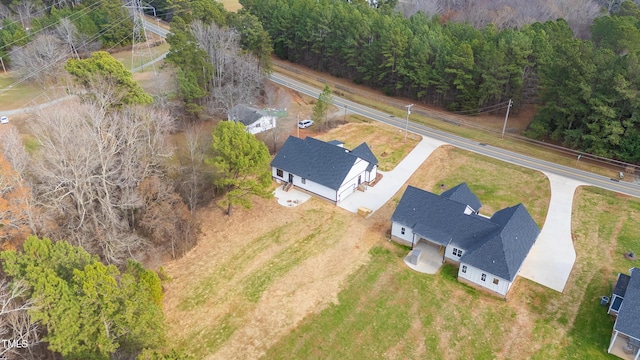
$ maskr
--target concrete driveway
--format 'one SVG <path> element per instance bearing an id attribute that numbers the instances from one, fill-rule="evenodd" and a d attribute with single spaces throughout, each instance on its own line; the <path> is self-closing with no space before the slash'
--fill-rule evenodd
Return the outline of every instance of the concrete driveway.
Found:
<path id="1" fill-rule="evenodd" d="M 407 182 L 410 177 L 422 164 L 434 150 L 445 143 L 431 138 L 424 137 L 419 144 L 390 172 L 380 172 L 383 176 L 381 180 L 374 186 L 369 188 L 364 192 L 357 191 L 353 194 L 338 204 L 338 206 L 351 212 L 356 214 L 359 207 L 364 207 L 369 209 L 373 212 L 377 210 L 393 197 L 396 192 Z"/>
<path id="2" fill-rule="evenodd" d="M 571 233 L 571 220 L 573 199 L 576 188 L 584 183 L 554 174 L 544 173 L 550 179 L 551 197 L 545 223 L 537 240 L 524 262 L 519 274 L 526 278 L 557 291 L 562 292 L 567 282 L 576 258 L 576 254 L 573 244 Z"/>

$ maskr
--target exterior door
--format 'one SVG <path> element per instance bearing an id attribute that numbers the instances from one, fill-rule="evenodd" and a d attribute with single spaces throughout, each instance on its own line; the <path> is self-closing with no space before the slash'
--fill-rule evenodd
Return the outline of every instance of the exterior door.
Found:
<path id="1" fill-rule="evenodd" d="M 293 174 L 289 173 L 288 176 L 288 180 L 291 184 L 293 182 L 293 178 L 294 178 Z"/>

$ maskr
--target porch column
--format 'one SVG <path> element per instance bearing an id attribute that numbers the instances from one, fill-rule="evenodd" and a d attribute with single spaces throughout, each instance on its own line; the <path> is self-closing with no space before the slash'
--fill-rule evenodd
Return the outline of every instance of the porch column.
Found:
<path id="1" fill-rule="evenodd" d="M 611 353 L 611 350 L 617 338 L 618 332 L 617 330 L 614 330 L 614 334 L 609 347 L 608 349 L 608 353 Z"/>

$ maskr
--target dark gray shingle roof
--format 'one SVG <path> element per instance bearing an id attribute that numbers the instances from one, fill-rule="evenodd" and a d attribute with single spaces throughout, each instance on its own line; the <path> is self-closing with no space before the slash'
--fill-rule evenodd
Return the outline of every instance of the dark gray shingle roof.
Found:
<path id="1" fill-rule="evenodd" d="M 291 136 L 286 141 L 271 163 L 271 166 L 275 167 L 312 181 L 332 189 L 337 190 L 344 181 L 347 175 L 359 157 L 345 149 L 311 137 L 306 137 L 304 140 Z"/>
<path id="2" fill-rule="evenodd" d="M 497 233 L 476 245 L 464 254 L 461 261 L 509 281 L 513 281 L 540 232 L 539 228 L 522 204 L 500 210 L 490 220 L 501 227 Z"/>
<path id="3" fill-rule="evenodd" d="M 247 105 L 239 104 L 232 108 L 229 112 L 228 116 L 229 120 L 238 121 L 242 123 L 247 126 L 253 124 L 261 118 L 269 115 L 258 109 Z"/>
<path id="4" fill-rule="evenodd" d="M 521 204 L 498 211 L 490 220 L 474 213 L 465 214 L 467 203 L 454 200 L 445 196 L 440 196 L 408 185 L 391 219 L 394 222 L 412 229 L 417 234 L 442 245 L 451 245 L 466 250 L 461 260 L 468 264 L 512 282 L 538 235 L 540 230 L 523 205 Z M 471 197 L 464 195 L 468 201 Z"/>
<path id="5" fill-rule="evenodd" d="M 351 151 L 351 153 L 369 162 L 369 166 L 367 167 L 367 171 L 371 171 L 378 163 L 378 160 L 371 150 L 369 146 L 366 142 L 364 142 L 358 146 Z"/>
<path id="6" fill-rule="evenodd" d="M 411 228 L 420 235 L 442 245 L 453 244 L 465 249 L 498 230 L 498 226 L 485 218 L 474 214 L 465 214 L 466 204 L 461 203 L 408 185 L 391 219 L 392 221 Z"/>
<path id="7" fill-rule="evenodd" d="M 470 189 L 465 182 L 464 182 L 442 193 L 441 195 L 455 201 L 468 205 L 477 212 L 481 208 L 482 204 L 478 198 Z"/>
<path id="8" fill-rule="evenodd" d="M 634 267 L 631 271 L 630 279 L 626 291 L 614 328 L 619 331 L 629 336 L 640 339 L 640 269 Z"/>
<path id="9" fill-rule="evenodd" d="M 628 284 L 629 284 L 630 276 L 625 274 L 619 273 L 618 275 L 618 279 L 615 286 L 614 291 L 613 293 L 621 297 L 624 297 L 625 295 Z"/>

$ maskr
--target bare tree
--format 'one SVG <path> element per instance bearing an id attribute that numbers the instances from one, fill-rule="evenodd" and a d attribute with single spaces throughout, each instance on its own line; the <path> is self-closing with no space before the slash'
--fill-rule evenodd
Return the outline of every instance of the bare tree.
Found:
<path id="1" fill-rule="evenodd" d="M 220 27 L 215 24 L 206 25 L 201 22 L 197 21 L 192 24 L 192 30 L 199 46 L 208 54 L 215 73 L 209 83 L 210 97 L 204 100 L 208 111 L 214 113 L 225 114 L 237 104 L 254 102 L 258 96 L 265 76 L 261 71 L 259 65 L 259 61 L 253 54 L 246 54 L 241 50 L 238 33 L 234 29 Z"/>
<path id="2" fill-rule="evenodd" d="M 42 6 L 42 2 L 31 0 L 20 0 L 14 1 L 8 7 L 18 15 L 22 25 L 25 28 L 29 28 L 32 15 L 38 11 Z"/>
<path id="3" fill-rule="evenodd" d="M 25 283 L 20 281 L 9 284 L 5 279 L 0 279 L 0 339 L 11 342 L 0 347 L 0 358 L 9 360 L 31 358 L 36 358 L 34 351 L 40 343 L 39 330 L 38 324 L 31 322 L 28 311 L 35 306 L 32 300 L 26 298 L 27 287 Z"/>
<path id="4" fill-rule="evenodd" d="M 35 81 L 44 88 L 50 81 L 57 81 L 62 71 L 63 62 L 69 57 L 69 52 L 64 44 L 56 36 L 49 34 L 39 34 L 34 40 L 25 46 L 18 48 L 12 52 L 11 56 L 12 65 L 22 79 L 31 79 Z"/>
<path id="5" fill-rule="evenodd" d="M 211 175 L 210 167 L 205 164 L 205 160 L 208 156 L 208 151 L 210 147 L 211 138 L 210 134 L 204 132 L 195 124 L 188 127 L 184 133 L 185 137 L 184 146 L 179 149 L 179 157 L 180 165 L 178 183 L 179 191 L 187 203 L 192 213 L 208 197 L 204 196 L 207 187 L 211 182 Z"/>
<path id="6" fill-rule="evenodd" d="M 291 97 L 288 92 L 280 91 L 278 86 L 270 82 L 264 84 L 265 92 L 264 101 L 268 107 L 270 116 L 275 116 L 274 109 L 286 109 L 291 102 Z M 281 139 L 282 134 L 287 132 L 285 128 L 287 126 L 286 122 L 276 121 L 276 127 L 270 130 L 270 134 L 266 135 L 271 139 L 269 140 L 272 144 L 272 153 L 277 153 L 277 146 Z"/>
<path id="7" fill-rule="evenodd" d="M 68 45 L 70 50 L 78 60 L 80 58 L 78 54 L 77 49 L 81 46 L 83 42 L 79 33 L 76 27 L 67 17 L 61 19 L 55 29 L 55 35 L 62 41 Z"/>
<path id="8" fill-rule="evenodd" d="M 32 131 L 40 146 L 34 158 L 34 165 L 30 171 L 34 185 L 34 196 L 54 227 L 43 229 L 44 233 L 56 239 L 66 239 L 94 254 L 99 254 L 108 262 L 119 263 L 150 244 L 136 232 L 136 213 L 146 206 L 137 188 L 146 177 L 163 175 L 162 160 L 172 154 L 165 140 L 167 133 L 172 130 L 173 120 L 167 114 L 136 107 L 129 107 L 116 111 L 94 104 L 75 102 L 38 112 L 31 123 Z"/>

